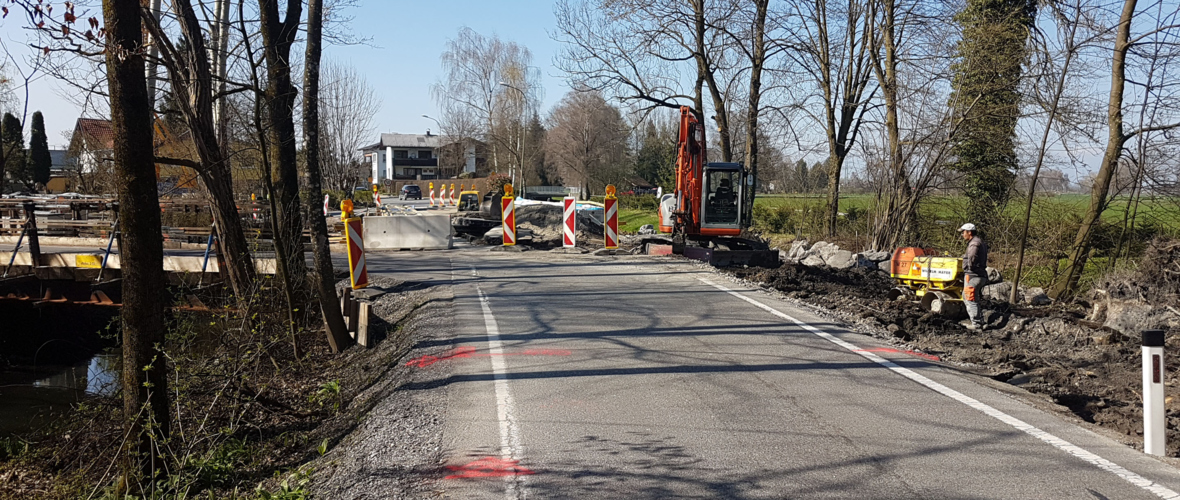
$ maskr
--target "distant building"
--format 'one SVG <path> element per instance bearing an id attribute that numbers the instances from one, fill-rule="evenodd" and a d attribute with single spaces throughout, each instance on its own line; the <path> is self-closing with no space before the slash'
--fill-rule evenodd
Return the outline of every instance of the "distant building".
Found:
<path id="1" fill-rule="evenodd" d="M 60 152 L 50 151 L 54 161 L 51 170 L 51 180 L 46 189 L 51 193 L 78 190 L 84 191 L 112 189 L 102 181 L 114 179 L 110 174 L 113 160 L 113 134 L 110 121 L 105 119 L 79 118 L 76 122 L 68 149 Z M 199 160 L 187 128 L 174 134 L 163 120 L 155 120 L 154 146 L 156 155 L 182 159 Z M 175 194 L 187 192 L 197 187 L 198 177 L 196 171 L 186 167 L 168 164 L 156 164 L 158 188 L 162 194 Z"/>
<path id="2" fill-rule="evenodd" d="M 77 165 L 77 169 L 83 174 L 95 173 L 102 162 L 113 158 L 113 134 L 109 120 L 86 118 L 78 118 L 76 123 L 68 150 L 71 161 Z"/>
<path id="3" fill-rule="evenodd" d="M 471 140 L 461 141 L 445 139 L 441 136 L 432 134 L 428 130 L 426 134 L 382 133 L 378 142 L 360 149 L 371 166 L 370 183 L 383 183 L 388 180 L 421 180 L 442 179 L 455 177 L 464 172 L 476 172 L 478 167 L 482 163 L 480 142 Z"/>

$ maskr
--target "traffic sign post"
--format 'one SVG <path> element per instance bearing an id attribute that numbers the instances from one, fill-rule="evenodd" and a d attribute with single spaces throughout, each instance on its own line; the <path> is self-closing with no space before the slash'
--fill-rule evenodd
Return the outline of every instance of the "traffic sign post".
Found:
<path id="1" fill-rule="evenodd" d="M 614 185 L 608 185 L 606 188 L 606 196 L 604 201 L 605 215 L 605 230 L 604 232 L 606 249 L 618 249 L 618 219 L 616 189 Z"/>
<path id="2" fill-rule="evenodd" d="M 351 284 L 353 289 L 365 288 L 369 284 L 364 253 L 363 234 L 363 219 L 358 217 L 352 217 L 353 203 L 349 200 L 341 201 L 342 217 L 345 227 L 345 239 L 348 256 Z"/>
<path id="3" fill-rule="evenodd" d="M 504 195 L 501 200 L 502 208 L 503 246 L 511 246 L 516 244 L 516 232 L 513 190 L 511 185 L 506 184 L 504 187 Z"/>
<path id="4" fill-rule="evenodd" d="M 576 246 L 576 200 L 572 197 L 567 197 L 563 199 L 564 208 L 563 213 L 563 247 L 568 248 L 572 248 Z"/>

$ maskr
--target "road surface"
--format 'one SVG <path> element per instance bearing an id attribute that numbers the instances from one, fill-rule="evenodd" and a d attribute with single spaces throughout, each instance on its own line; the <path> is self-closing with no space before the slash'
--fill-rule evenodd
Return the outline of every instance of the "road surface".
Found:
<path id="1" fill-rule="evenodd" d="M 450 498 L 1029 498 L 1171 498 L 1180 487 L 1177 469 L 1029 404 L 1006 387 L 892 348 L 786 301 L 735 282 L 692 263 L 657 258 L 569 256 L 537 252 L 506 254 L 468 248 L 449 252 L 372 253 L 367 257 L 370 274 L 453 286 L 458 328 L 445 356 L 423 369 L 430 376 L 402 390 L 423 391 L 447 401 L 443 438 L 445 467 L 439 474 L 437 490 Z"/>

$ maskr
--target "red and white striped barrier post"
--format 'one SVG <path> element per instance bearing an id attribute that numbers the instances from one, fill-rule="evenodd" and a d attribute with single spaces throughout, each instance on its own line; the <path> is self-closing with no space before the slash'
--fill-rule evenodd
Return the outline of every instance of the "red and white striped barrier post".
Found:
<path id="1" fill-rule="evenodd" d="M 563 247 L 568 248 L 572 248 L 576 246 L 576 200 L 572 197 L 565 197 L 563 200 L 564 207 L 563 214 Z"/>
<path id="2" fill-rule="evenodd" d="M 430 199 L 430 207 L 434 207 L 435 205 L 435 197 L 434 184 L 435 183 L 431 182 L 430 181 L 429 186 L 430 194 L 429 192 Z"/>
<path id="3" fill-rule="evenodd" d="M 504 187 L 504 195 L 501 202 L 502 206 L 503 246 L 511 246 L 516 244 L 516 232 L 513 190 L 511 185 L 506 184 Z"/>
<path id="4" fill-rule="evenodd" d="M 605 230 L 604 232 L 606 249 L 618 249 L 618 219 L 617 204 L 616 189 L 614 185 L 608 185 L 606 188 L 606 196 L 604 201 L 605 221 Z"/>
<path id="5" fill-rule="evenodd" d="M 450 186 L 449 195 L 450 200 L 450 204 L 453 206 L 457 205 L 456 199 L 455 196 L 455 185 L 453 182 Z"/>
<path id="6" fill-rule="evenodd" d="M 364 254 L 363 233 L 363 219 L 352 217 L 353 204 L 351 200 L 345 200 L 341 201 L 342 219 L 345 225 L 345 238 L 348 255 L 351 284 L 353 289 L 365 288 L 369 284 L 366 265 Z"/>
<path id="7" fill-rule="evenodd" d="M 329 214 L 329 207 L 330 195 L 325 194 L 324 196 L 323 213 L 326 218 Z"/>
<path id="8" fill-rule="evenodd" d="M 380 211 L 382 204 L 378 186 L 377 184 L 373 184 L 373 191 L 375 203 L 378 211 Z"/>

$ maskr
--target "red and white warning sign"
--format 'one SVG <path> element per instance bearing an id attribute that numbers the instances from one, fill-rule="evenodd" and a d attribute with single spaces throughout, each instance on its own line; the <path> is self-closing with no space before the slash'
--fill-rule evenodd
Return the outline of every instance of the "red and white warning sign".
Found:
<path id="1" fill-rule="evenodd" d="M 345 235 L 349 264 L 351 283 L 353 289 L 358 289 L 366 287 L 368 283 L 367 271 L 364 253 L 363 234 L 363 218 L 349 218 L 344 220 L 346 229 Z"/>
<path id="2" fill-rule="evenodd" d="M 504 185 L 504 195 L 501 202 L 502 206 L 503 246 L 511 246 L 516 244 L 516 230 L 514 208 L 514 199 L 511 185 Z"/>
<path id="3" fill-rule="evenodd" d="M 325 194 L 324 199 L 323 212 L 324 216 L 328 216 L 329 206 L 330 195 Z"/>
<path id="4" fill-rule="evenodd" d="M 604 232 L 606 249 L 618 249 L 618 218 L 616 190 L 614 185 L 608 185 L 606 189 L 606 196 L 604 200 L 605 216 L 605 228 Z"/>
<path id="5" fill-rule="evenodd" d="M 571 248 L 576 246 L 576 200 L 572 197 L 567 197 L 563 199 L 564 210 L 563 211 L 563 247 Z"/>

